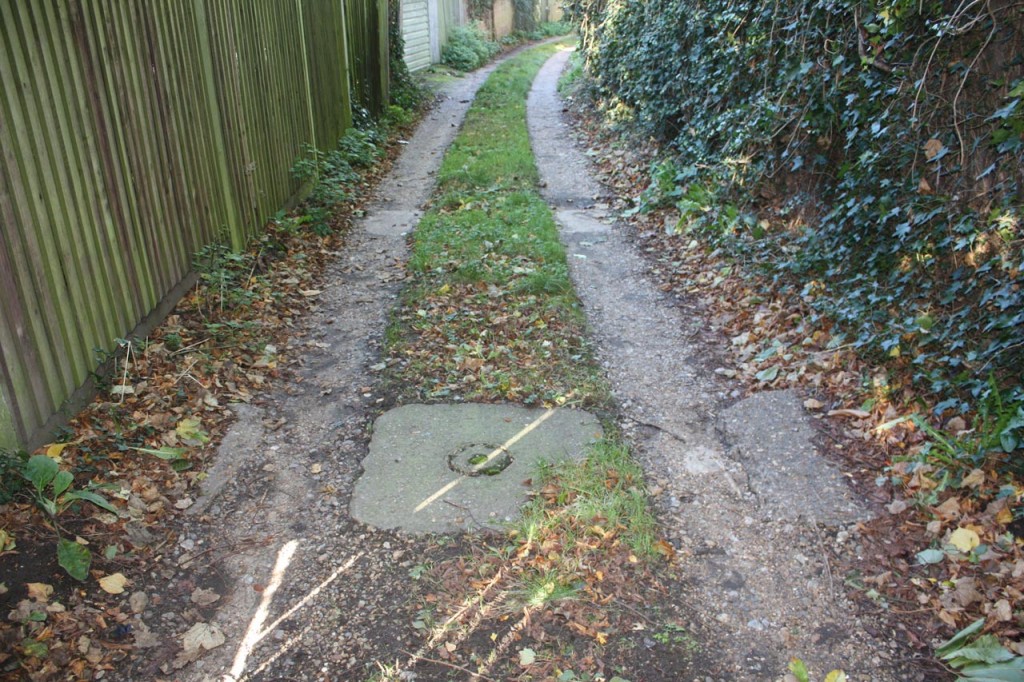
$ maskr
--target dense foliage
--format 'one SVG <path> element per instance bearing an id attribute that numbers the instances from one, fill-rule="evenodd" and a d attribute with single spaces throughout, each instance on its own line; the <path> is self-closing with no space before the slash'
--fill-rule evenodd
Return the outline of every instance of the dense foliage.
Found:
<path id="1" fill-rule="evenodd" d="M 974 396 L 990 396 L 994 386 L 1019 401 L 1024 357 L 1024 254 L 1021 223 L 1024 149 L 1024 10 L 1010 1 L 921 2 L 917 0 L 780 0 L 771 4 L 749 0 L 571 0 L 569 10 L 580 30 L 583 56 L 613 115 L 630 119 L 664 144 L 668 159 L 656 165 L 638 209 L 669 204 L 679 211 L 679 229 L 693 231 L 736 253 L 760 253 L 772 275 L 800 288 L 812 313 L 834 320 L 853 344 L 912 371 L 918 382 L 949 398 L 941 408 L 967 409 Z"/>
<path id="2" fill-rule="evenodd" d="M 453 68 L 463 71 L 469 71 L 477 68 L 488 62 L 500 49 L 498 44 L 488 39 L 481 29 L 475 25 L 455 27 L 442 50 L 442 61 Z"/>

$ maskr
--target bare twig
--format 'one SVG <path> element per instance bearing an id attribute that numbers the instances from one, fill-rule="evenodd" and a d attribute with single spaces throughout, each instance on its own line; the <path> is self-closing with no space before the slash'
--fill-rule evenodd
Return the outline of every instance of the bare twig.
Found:
<path id="1" fill-rule="evenodd" d="M 654 429 L 667 435 L 677 441 L 683 444 L 688 444 L 688 441 L 683 437 L 664 427 L 657 424 L 642 420 L 627 414 L 622 415 L 636 424 Z"/>
<path id="2" fill-rule="evenodd" d="M 194 348 L 206 343 L 210 340 L 207 338 L 193 343 L 170 353 L 169 354 L 169 358 L 179 354 L 185 353 Z"/>
<path id="3" fill-rule="evenodd" d="M 456 664 L 409 652 L 405 650 L 399 650 L 403 653 L 409 656 L 413 659 L 437 664 L 461 671 L 468 674 L 473 678 L 481 679 L 490 682 L 497 682 L 497 680 L 482 674 L 478 673 Z"/>
<path id="4" fill-rule="evenodd" d="M 965 72 L 952 102 L 954 129 L 958 139 L 960 147 L 960 164 L 962 170 L 966 165 L 967 151 L 963 135 L 961 131 L 957 113 L 958 103 L 969 76 L 976 64 L 991 42 L 997 30 L 998 26 L 994 15 L 991 9 L 990 2 L 986 2 L 986 11 L 992 22 L 992 27 L 984 43 L 979 50 Z"/>
<path id="5" fill-rule="evenodd" d="M 131 360 L 132 350 L 132 343 L 130 339 L 126 343 L 126 355 L 124 364 L 124 368 L 120 393 L 118 402 L 123 403 L 125 394 L 127 387 L 127 380 L 129 364 Z"/>

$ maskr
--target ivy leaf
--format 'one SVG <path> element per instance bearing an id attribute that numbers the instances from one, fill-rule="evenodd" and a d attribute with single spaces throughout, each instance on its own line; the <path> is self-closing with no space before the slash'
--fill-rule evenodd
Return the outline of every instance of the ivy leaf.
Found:
<path id="1" fill-rule="evenodd" d="M 22 641 L 22 649 L 27 656 L 39 658 L 41 659 L 46 657 L 48 653 L 48 646 L 44 643 L 31 638 L 27 638 Z"/>
<path id="2" fill-rule="evenodd" d="M 91 553 L 86 547 L 76 542 L 62 538 L 58 541 L 57 554 L 59 565 L 72 577 L 80 581 L 84 581 L 88 575 L 88 571 L 91 564 Z"/>
<path id="3" fill-rule="evenodd" d="M 1013 100 L 1005 106 L 999 109 L 990 116 L 986 121 L 1000 120 L 1004 120 L 1012 116 L 1022 100 L 1018 98 Z"/>
<path id="4" fill-rule="evenodd" d="M 916 556 L 918 563 L 922 565 L 936 564 L 942 562 L 946 555 L 943 551 L 936 549 L 929 549 L 918 553 Z"/>

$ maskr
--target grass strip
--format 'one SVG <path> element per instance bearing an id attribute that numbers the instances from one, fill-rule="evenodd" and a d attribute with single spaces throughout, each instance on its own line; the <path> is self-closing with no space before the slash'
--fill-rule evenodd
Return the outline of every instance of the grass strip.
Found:
<path id="1" fill-rule="evenodd" d="M 460 132 L 443 161 L 433 202 L 413 235 L 409 284 L 388 331 L 386 381 L 396 401 L 510 401 L 530 405 L 610 406 L 610 391 L 587 343 L 584 317 L 570 280 L 566 257 L 551 210 L 537 191 L 539 179 L 526 126 L 526 98 L 536 73 L 558 45 L 536 47 L 499 66 L 480 90 Z M 425 607 L 423 621 L 434 623 L 424 650 L 444 649 L 449 661 L 501 679 L 533 679 L 583 668 L 617 640 L 627 652 L 634 613 L 651 610 L 638 590 L 658 585 L 653 563 L 642 559 L 675 554 L 670 545 L 658 539 L 658 527 L 649 510 L 641 470 L 614 434 L 591 448 L 585 461 L 545 466 L 536 477 L 538 492 L 495 547 L 477 543 L 472 555 L 445 562 L 427 577 L 442 596 Z"/>
<path id="2" fill-rule="evenodd" d="M 593 407 L 607 404 L 609 394 L 586 340 L 585 320 L 571 284 L 565 255 L 551 211 L 537 191 L 538 177 L 525 122 L 526 97 L 536 71 L 557 48 L 551 45 L 534 49 L 500 66 L 479 92 L 460 133 L 443 161 L 434 201 L 415 232 L 409 266 L 413 280 L 388 331 L 388 387 L 398 402 L 439 401 L 517 402 L 527 405 L 553 404 L 571 394 L 578 403 Z"/>

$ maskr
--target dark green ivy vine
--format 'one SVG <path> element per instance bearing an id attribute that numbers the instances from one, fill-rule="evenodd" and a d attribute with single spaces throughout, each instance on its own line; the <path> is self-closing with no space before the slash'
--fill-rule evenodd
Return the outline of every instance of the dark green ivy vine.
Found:
<path id="1" fill-rule="evenodd" d="M 1024 240 L 1021 224 L 1024 175 L 1024 7 L 1011 1 L 843 0 L 572 0 L 567 6 L 580 31 L 583 56 L 608 105 L 662 141 L 670 160 L 657 165 L 640 207 L 668 203 L 680 210 L 680 229 L 699 232 L 718 246 L 760 254 L 774 276 L 798 288 L 815 314 L 830 317 L 862 350 L 909 366 L 918 380 L 950 399 L 939 406 L 966 409 L 974 396 L 988 395 L 995 385 L 1020 400 L 1024 357 Z"/>

